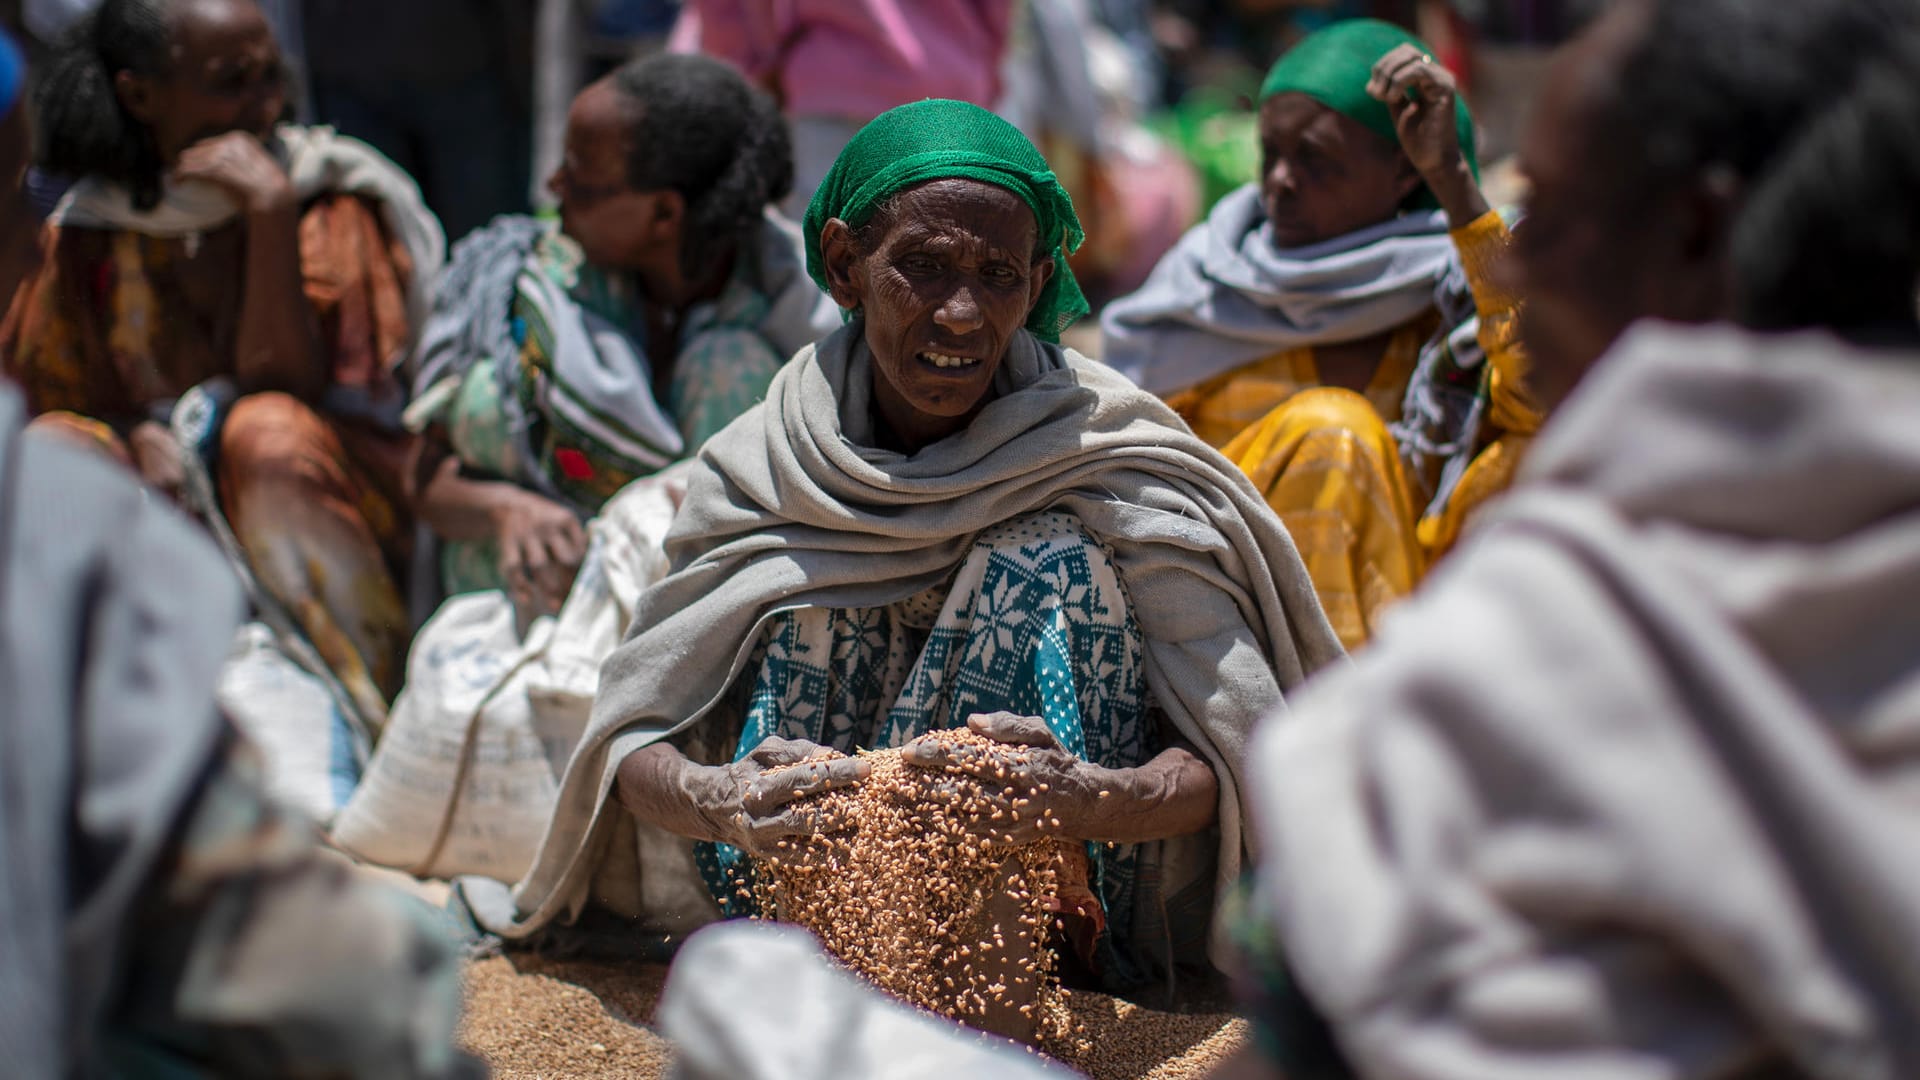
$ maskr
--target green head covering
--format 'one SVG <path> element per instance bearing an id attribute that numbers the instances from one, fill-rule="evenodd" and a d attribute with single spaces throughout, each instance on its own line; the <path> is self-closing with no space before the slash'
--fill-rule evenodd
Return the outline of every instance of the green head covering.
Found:
<path id="1" fill-rule="evenodd" d="M 1054 272 L 1025 324 L 1040 339 L 1057 343 L 1061 331 L 1090 311 L 1064 256 L 1080 246 L 1085 235 L 1068 196 L 1038 150 L 1016 127 L 985 109 L 960 101 L 931 99 L 890 109 L 865 126 L 844 148 L 816 192 L 803 218 L 808 271 L 823 290 L 828 288 L 820 240 L 825 223 L 837 217 L 855 228 L 865 224 L 890 197 L 908 187 L 938 179 L 972 179 L 999 186 L 1015 194 L 1032 210 L 1042 242 L 1051 241 Z"/>
<path id="2" fill-rule="evenodd" d="M 1412 34 L 1392 24 L 1372 19 L 1354 19 L 1337 22 L 1304 38 L 1274 64 L 1261 87 L 1260 101 L 1282 93 L 1301 93 L 1354 120 L 1397 146 L 1399 139 L 1389 106 L 1366 92 L 1373 67 L 1388 51 L 1406 43 L 1431 56 L 1429 47 Z M 1463 98 L 1456 96 L 1456 127 L 1461 148 L 1476 179 L 1479 174 L 1472 116 Z M 1424 185 L 1415 197 L 1417 208 L 1438 208 L 1438 200 Z"/>

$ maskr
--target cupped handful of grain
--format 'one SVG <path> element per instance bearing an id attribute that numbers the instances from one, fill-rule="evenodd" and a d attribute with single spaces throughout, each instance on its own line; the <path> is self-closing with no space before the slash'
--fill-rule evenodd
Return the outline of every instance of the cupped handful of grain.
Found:
<path id="1" fill-rule="evenodd" d="M 784 842 L 779 856 L 755 861 L 755 894 L 760 916 L 807 927 L 839 962 L 881 989 L 931 1012 L 1023 1040 L 1068 1037 L 1071 1023 L 1048 941 L 1058 915 L 1062 864 L 1077 848 L 1053 837 L 1017 843 L 999 827 L 1007 813 L 1047 815 L 1046 793 L 1035 786 L 1010 810 L 989 795 L 975 776 L 951 765 L 932 770 L 908 765 L 897 748 L 863 753 L 871 768 L 860 785 L 815 795 L 817 813 L 830 826 L 807 838 Z M 1024 748 L 1003 745 L 963 728 L 930 735 L 952 748 L 971 747 L 1005 757 L 1008 778 L 1015 777 Z"/>

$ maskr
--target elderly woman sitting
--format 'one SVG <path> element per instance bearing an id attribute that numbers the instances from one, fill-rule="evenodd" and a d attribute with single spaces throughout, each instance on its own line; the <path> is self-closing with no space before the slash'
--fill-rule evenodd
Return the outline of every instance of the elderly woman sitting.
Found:
<path id="1" fill-rule="evenodd" d="M 1263 86 L 1259 118 L 1263 166 L 1260 180 L 1230 194 L 1162 260 L 1142 290 L 1109 306 L 1103 315 L 1104 359 L 1145 389 L 1164 396 L 1201 436 L 1244 469 L 1291 528 L 1332 621 L 1349 648 L 1366 641 L 1383 606 L 1411 590 L 1429 564 L 1450 546 L 1463 518 L 1504 484 L 1538 418 L 1522 383 L 1526 365 L 1514 332 L 1517 301 L 1489 278 L 1508 233 L 1477 187 L 1472 120 L 1449 75 L 1416 39 L 1387 23 L 1352 19 L 1307 37 L 1274 65 Z"/>
<path id="2" fill-rule="evenodd" d="M 800 800 L 817 786 L 858 784 L 867 768 L 857 757 L 780 775 L 779 768 L 819 751 L 908 746 L 908 764 L 937 768 L 946 759 L 918 736 L 963 724 L 1006 747 L 970 767 L 1003 799 L 1014 795 L 995 770 L 1030 755 L 1019 784 L 1049 783 L 1065 838 L 1095 843 L 1098 934 L 1082 959 L 1113 984 L 1203 960 L 1215 884 L 1235 879 L 1243 864 L 1241 746 L 1252 721 L 1282 706 L 1283 693 L 1341 654 L 1284 527 L 1232 465 L 1191 434 L 1162 402 L 1054 342 L 1085 305 L 1063 258 L 1080 238 L 1072 207 L 1037 151 L 1013 127 L 973 105 L 937 100 L 900 107 L 875 120 L 844 150 L 806 215 L 809 270 L 853 321 L 782 368 L 764 405 L 708 442 L 669 544 L 673 574 L 642 596 L 627 643 L 606 664 L 593 723 L 575 754 L 539 859 L 511 897 L 474 895 L 481 920 L 508 937 L 523 937 L 594 899 L 650 930 L 689 931 L 734 899 L 726 868 L 814 827 Z"/>
<path id="3" fill-rule="evenodd" d="M 506 588 L 530 615 L 557 611 L 585 554 L 584 520 L 625 484 L 683 457 L 758 401 L 786 357 L 840 325 L 833 305 L 808 282 L 796 226 L 769 208 L 792 184 L 793 164 L 787 130 L 774 103 L 725 64 L 704 56 L 657 56 L 628 64 L 580 93 L 568 117 L 565 159 L 549 184 L 560 203 L 559 225 L 527 217 L 501 217 L 457 246 L 421 347 L 410 422 L 426 434 L 420 468 L 421 516 L 441 539 L 441 584 L 451 594 Z"/>

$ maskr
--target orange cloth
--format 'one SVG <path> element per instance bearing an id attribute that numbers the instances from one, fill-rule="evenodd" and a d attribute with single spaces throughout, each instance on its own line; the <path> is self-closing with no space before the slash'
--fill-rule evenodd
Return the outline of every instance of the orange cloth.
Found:
<path id="1" fill-rule="evenodd" d="M 287 395 L 270 393 L 241 397 L 222 428 L 218 479 L 222 505 L 262 585 L 289 608 L 368 717 L 379 723 L 400 683 L 410 626 L 396 581 L 412 536 L 403 482 L 410 441 L 324 417 Z M 0 335 L 5 371 L 22 385 L 39 428 L 79 440 L 131 465 L 125 434 L 197 383 L 231 372 L 244 278 L 244 228 L 234 224 L 192 240 L 158 238 L 126 231 L 48 228 L 48 260 L 17 296 Z M 354 196 L 321 197 L 304 212 L 298 231 L 305 293 L 315 314 L 334 386 L 398 403 L 396 369 L 408 346 L 405 288 L 412 266 L 402 246 L 386 234 L 373 207 Z"/>

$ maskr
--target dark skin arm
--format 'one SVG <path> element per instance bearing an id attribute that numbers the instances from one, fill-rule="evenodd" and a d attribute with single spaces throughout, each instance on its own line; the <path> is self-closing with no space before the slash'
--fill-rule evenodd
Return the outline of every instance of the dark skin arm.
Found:
<path id="1" fill-rule="evenodd" d="M 216 184 L 228 191 L 242 206 L 246 237 L 241 300 L 235 348 L 235 374 L 242 391 L 283 390 L 309 403 L 316 402 L 328 383 L 317 326 L 305 293 L 298 237 L 300 209 L 294 188 L 282 168 L 256 137 L 240 132 L 231 132 L 198 142 L 182 151 L 172 173 L 176 180 L 196 179 Z"/>
<path id="2" fill-rule="evenodd" d="M 573 512 L 557 502 L 509 482 L 480 479 L 465 475 L 443 436 L 431 432 L 421 440 L 414 473 L 419 493 L 416 506 L 421 519 L 442 539 L 457 541 L 497 540 L 499 549 L 499 571 L 513 599 L 526 611 L 549 614 L 557 612 L 567 596 L 587 549 L 587 532 Z"/>
<path id="3" fill-rule="evenodd" d="M 806 758 L 827 752 L 812 742 L 770 738 L 738 762 L 725 766 L 702 766 L 690 760 L 670 743 L 658 742 L 626 756 L 617 767 L 616 798 L 637 819 L 690 839 L 731 844 L 757 857 L 778 857 L 781 842 L 821 831 L 828 825 L 811 806 L 794 804 L 811 795 L 856 784 L 867 777 L 871 766 L 859 757 L 845 757 L 793 767 Z"/>
<path id="4" fill-rule="evenodd" d="M 918 739 L 903 748 L 903 761 L 922 768 L 955 768 L 976 778 L 992 795 L 992 808 L 1003 811 L 1000 820 L 989 816 L 978 823 L 982 834 L 1018 843 L 1045 836 L 1096 842 L 1132 843 L 1190 835 L 1212 825 L 1217 811 L 1218 783 L 1210 766 L 1185 746 L 1173 745 L 1139 768 L 1111 769 L 1081 760 L 1062 749 L 1042 718 L 999 713 L 973 715 L 968 728 L 1003 745 L 987 752 L 973 747 L 948 747 L 933 739 Z"/>

